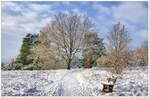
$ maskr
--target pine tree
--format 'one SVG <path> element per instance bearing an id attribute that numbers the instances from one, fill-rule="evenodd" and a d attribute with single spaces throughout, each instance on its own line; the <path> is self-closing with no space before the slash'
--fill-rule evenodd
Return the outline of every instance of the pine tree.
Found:
<path id="1" fill-rule="evenodd" d="M 18 63 L 22 63 L 24 65 L 32 64 L 34 59 L 33 54 L 33 52 L 31 51 L 34 45 L 36 45 L 38 41 L 38 35 L 34 34 L 27 34 L 26 37 L 23 38 L 23 42 L 20 50 L 20 53 L 16 59 L 17 64 Z"/>
<path id="2" fill-rule="evenodd" d="M 83 55 L 82 53 L 84 64 L 82 65 L 86 68 L 91 68 L 92 66 L 96 66 L 96 60 L 103 55 L 104 55 L 105 47 L 104 46 L 103 39 L 99 38 L 97 34 L 98 33 L 89 33 L 85 35 L 84 43 L 85 45 L 85 49 L 83 51 Z"/>

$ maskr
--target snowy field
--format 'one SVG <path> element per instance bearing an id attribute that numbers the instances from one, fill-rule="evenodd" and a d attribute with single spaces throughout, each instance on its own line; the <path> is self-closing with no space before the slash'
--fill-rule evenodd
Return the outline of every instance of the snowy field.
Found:
<path id="1" fill-rule="evenodd" d="M 107 78 L 113 75 L 104 69 L 97 68 L 87 69 L 72 69 L 68 71 L 69 70 L 63 69 L 58 70 L 28 71 L 2 71 L 1 74 L 1 80 L 2 78 L 1 85 L 1 92 L 2 96 L 99 96 L 103 95 L 112 96 L 147 96 L 148 94 L 148 68 L 146 67 L 136 67 L 136 68 L 124 71 L 119 77 L 116 82 L 116 84 L 114 87 L 114 91 L 111 93 L 103 93 L 100 91 L 102 87 L 101 83 L 105 82 Z"/>

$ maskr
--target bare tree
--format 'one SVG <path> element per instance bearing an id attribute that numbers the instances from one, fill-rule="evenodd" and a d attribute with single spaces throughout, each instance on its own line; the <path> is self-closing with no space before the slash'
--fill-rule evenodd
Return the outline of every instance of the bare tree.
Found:
<path id="1" fill-rule="evenodd" d="M 39 42 L 37 46 L 36 46 L 34 50 L 37 52 L 35 52 L 37 57 L 36 60 L 37 58 L 37 62 L 39 60 L 38 64 L 40 61 L 40 65 L 41 64 L 43 69 L 45 69 L 49 67 L 49 66 L 53 64 L 54 63 L 50 62 L 51 58 L 50 60 L 51 53 L 49 44 L 49 40 L 47 38 L 46 34 L 44 32 L 40 32 L 39 38 Z"/>
<path id="2" fill-rule="evenodd" d="M 111 50 L 109 51 L 111 55 L 113 55 L 112 59 L 113 58 L 112 64 L 115 72 L 116 73 L 120 73 L 125 66 L 125 65 L 129 64 L 127 63 L 128 55 L 128 45 L 130 41 L 130 39 L 127 32 L 127 28 L 119 22 L 120 23 L 114 24 L 112 31 L 109 32 L 108 39 L 108 48 Z"/>
<path id="3" fill-rule="evenodd" d="M 49 36 L 50 40 L 51 40 L 51 44 L 55 47 L 56 47 L 56 51 L 59 51 L 59 55 L 64 59 L 68 67 L 67 69 L 70 69 L 70 65 L 72 62 L 77 52 L 78 53 L 83 47 L 82 40 L 84 37 L 85 33 L 91 32 L 91 31 L 93 27 L 91 22 L 89 18 L 88 17 L 75 15 L 74 13 L 65 14 L 63 13 L 59 13 L 59 14 L 55 16 L 53 20 L 46 26 L 45 30 Z"/>

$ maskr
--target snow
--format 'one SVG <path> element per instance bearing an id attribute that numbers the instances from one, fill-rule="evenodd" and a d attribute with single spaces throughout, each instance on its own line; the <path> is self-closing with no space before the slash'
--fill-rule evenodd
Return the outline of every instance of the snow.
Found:
<path id="1" fill-rule="evenodd" d="M 146 67 L 139 67 L 133 68 L 126 70 L 121 74 L 119 75 L 115 75 L 109 72 L 105 69 L 94 67 L 96 68 L 87 69 L 79 68 L 81 69 L 77 69 L 65 70 L 67 69 L 51 70 L 31 71 L 2 71 L 1 76 L 2 79 L 1 84 L 1 92 L 2 96 L 99 96 L 103 95 L 110 96 L 147 96 L 148 94 L 148 68 Z M 102 83 L 106 82 L 108 77 L 112 77 L 112 75 L 118 77 L 119 77 L 116 82 L 112 93 L 103 93 L 101 92 L 102 86 L 103 88 Z"/>

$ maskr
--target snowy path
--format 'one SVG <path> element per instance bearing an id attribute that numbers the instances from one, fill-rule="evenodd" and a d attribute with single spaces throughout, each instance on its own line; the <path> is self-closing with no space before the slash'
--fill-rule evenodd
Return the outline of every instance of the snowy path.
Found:
<path id="1" fill-rule="evenodd" d="M 98 68 L 86 69 L 75 69 L 69 70 L 69 71 L 64 69 L 60 70 L 55 70 L 35 71 L 2 71 L 2 79 L 1 90 L 2 96 L 53 96 L 92 96 L 109 95 L 130 96 L 144 96 L 148 95 L 148 77 L 147 68 L 142 67 L 144 68 L 137 68 L 133 70 L 128 70 L 121 74 L 122 78 L 123 79 L 118 79 L 114 88 L 114 92 L 105 94 L 100 92 L 100 89 L 102 89 L 102 87 L 101 83 L 107 80 L 106 79 L 112 75 L 112 74 L 103 69 Z"/>

